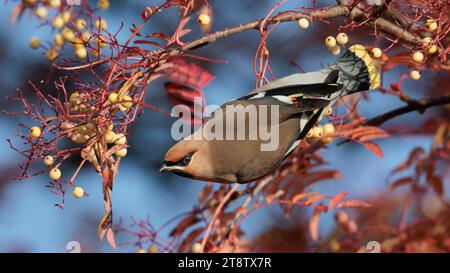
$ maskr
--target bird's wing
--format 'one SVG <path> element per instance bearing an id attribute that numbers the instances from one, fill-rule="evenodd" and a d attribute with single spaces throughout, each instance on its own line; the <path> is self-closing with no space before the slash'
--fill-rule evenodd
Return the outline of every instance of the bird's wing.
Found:
<path id="1" fill-rule="evenodd" d="M 339 78 L 339 70 L 335 69 L 323 69 L 318 71 L 305 73 L 299 73 L 290 75 L 270 82 L 248 93 L 245 97 L 250 97 L 259 93 L 264 92 L 283 95 L 288 94 L 293 95 L 291 94 L 301 93 L 305 95 L 317 97 L 326 96 L 340 90 L 343 86 L 338 82 Z"/>
<path id="2" fill-rule="evenodd" d="M 306 97 L 313 97 L 315 98 L 326 97 L 342 89 L 343 85 L 338 83 L 320 83 L 316 84 L 311 84 L 287 85 L 247 95 L 239 99 L 246 99 L 257 98 L 265 96 L 280 96 L 297 97 L 301 96 Z"/>

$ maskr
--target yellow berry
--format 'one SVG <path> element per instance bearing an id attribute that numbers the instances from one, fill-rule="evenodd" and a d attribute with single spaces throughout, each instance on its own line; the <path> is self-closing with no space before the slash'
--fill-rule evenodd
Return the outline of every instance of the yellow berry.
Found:
<path id="1" fill-rule="evenodd" d="M 340 53 L 341 49 L 339 45 L 335 45 L 334 47 L 330 48 L 329 49 L 330 54 L 334 55 L 338 55 Z"/>
<path id="2" fill-rule="evenodd" d="M 427 26 L 428 30 L 433 31 L 435 31 L 438 27 L 438 23 L 436 22 L 433 23 Z"/>
<path id="3" fill-rule="evenodd" d="M 324 125 L 323 128 L 323 134 L 326 135 L 335 133 L 335 129 L 333 124 L 329 123 L 328 123 Z"/>
<path id="4" fill-rule="evenodd" d="M 52 8 L 59 8 L 61 5 L 61 0 L 50 0 L 49 3 Z"/>
<path id="5" fill-rule="evenodd" d="M 108 101 L 111 103 L 116 103 L 118 100 L 118 94 L 116 92 L 112 92 L 108 97 Z"/>
<path id="6" fill-rule="evenodd" d="M 87 28 L 87 24 L 86 20 L 82 19 L 83 18 L 78 18 L 75 22 L 75 26 L 77 30 L 82 31 Z"/>
<path id="7" fill-rule="evenodd" d="M 345 33 L 339 33 L 336 38 L 337 43 L 341 45 L 345 45 L 348 41 L 349 39 L 347 34 Z"/>
<path id="8" fill-rule="evenodd" d="M 431 47 L 427 49 L 427 53 L 429 54 L 433 54 L 437 52 L 438 47 L 436 45 L 432 45 Z"/>
<path id="9" fill-rule="evenodd" d="M 58 51 L 56 49 L 52 48 L 48 50 L 45 55 L 48 60 L 51 61 L 52 61 L 57 58 L 58 54 Z"/>
<path id="10" fill-rule="evenodd" d="M 416 70 L 414 70 L 410 72 L 410 78 L 414 80 L 419 80 L 421 76 L 420 72 Z"/>
<path id="11" fill-rule="evenodd" d="M 95 27 L 100 31 L 102 31 L 106 29 L 107 27 L 107 23 L 105 19 L 101 18 L 99 19 L 97 19 L 94 23 L 94 27 Z"/>
<path id="12" fill-rule="evenodd" d="M 137 253 L 145 253 L 147 252 L 143 249 L 138 249 L 134 252 Z"/>
<path id="13" fill-rule="evenodd" d="M 426 28 L 430 31 L 434 31 L 438 28 L 438 24 L 435 20 L 431 19 L 428 19 L 426 22 Z"/>
<path id="14" fill-rule="evenodd" d="M 30 46 L 32 49 L 36 49 L 40 47 L 41 46 L 41 42 L 39 38 L 37 37 L 32 37 L 30 41 Z"/>
<path id="15" fill-rule="evenodd" d="M 127 140 L 126 136 L 124 134 L 120 133 L 119 133 L 115 135 L 114 143 L 117 145 L 121 145 L 126 144 Z"/>
<path id="16" fill-rule="evenodd" d="M 69 28 L 65 27 L 67 28 L 62 29 L 61 33 L 63 38 L 67 41 L 71 42 L 72 41 L 75 39 L 75 34 L 73 30 Z"/>
<path id="17" fill-rule="evenodd" d="M 307 138 L 312 138 L 313 136 L 313 129 L 310 129 L 307 134 L 306 137 Z"/>
<path id="18" fill-rule="evenodd" d="M 113 144 L 116 139 L 116 134 L 112 131 L 107 131 L 105 134 L 105 140 L 107 144 Z"/>
<path id="19" fill-rule="evenodd" d="M 325 40 L 325 44 L 328 48 L 332 48 L 336 46 L 336 40 L 333 36 L 329 36 L 328 37 L 327 36 Z"/>
<path id="20" fill-rule="evenodd" d="M 195 253 L 200 253 L 201 251 L 201 244 L 198 242 L 197 242 L 193 244 L 192 247 L 192 252 Z"/>
<path id="21" fill-rule="evenodd" d="M 377 59 L 381 57 L 382 55 L 382 50 L 379 48 L 376 47 L 372 49 L 371 52 L 372 57 Z"/>
<path id="22" fill-rule="evenodd" d="M 107 10 L 109 8 L 110 4 L 108 0 L 99 0 L 97 3 L 97 7 L 102 10 Z"/>
<path id="23" fill-rule="evenodd" d="M 152 246 L 148 248 L 147 252 L 150 253 L 158 253 L 158 248 L 156 246 Z"/>
<path id="24" fill-rule="evenodd" d="M 56 28 L 59 29 L 63 27 L 64 25 L 64 21 L 62 17 L 60 16 L 55 16 L 52 21 L 52 25 Z"/>
<path id="25" fill-rule="evenodd" d="M 58 180 L 61 176 L 61 172 L 60 169 L 56 168 L 52 168 L 54 169 L 51 169 L 49 175 L 50 179 L 54 180 Z"/>
<path id="26" fill-rule="evenodd" d="M 200 14 L 198 18 L 198 21 L 200 25 L 204 26 L 208 26 L 210 24 L 211 20 L 210 16 L 207 14 Z"/>
<path id="27" fill-rule="evenodd" d="M 304 18 L 300 18 L 298 21 L 298 27 L 302 29 L 307 29 L 309 27 L 309 23 L 308 19 Z"/>
<path id="28" fill-rule="evenodd" d="M 43 20 L 47 17 L 48 13 L 48 9 L 46 7 L 42 6 L 40 7 L 38 7 L 35 12 L 36 16 L 40 19 Z"/>
<path id="29" fill-rule="evenodd" d="M 119 104 L 118 107 L 121 112 L 125 112 L 128 108 L 125 107 Z"/>
<path id="30" fill-rule="evenodd" d="M 429 43 L 431 43 L 433 39 L 430 37 L 426 37 L 422 39 L 422 43 L 424 47 L 425 45 L 425 47 L 429 45 L 431 44 Z"/>
<path id="31" fill-rule="evenodd" d="M 126 108 L 130 108 L 133 104 L 132 98 L 130 96 L 126 95 L 122 97 L 121 102 L 122 100 L 121 105 Z"/>
<path id="32" fill-rule="evenodd" d="M 328 107 L 325 112 L 324 114 L 327 116 L 331 115 L 332 113 L 332 108 L 330 107 Z"/>
<path id="33" fill-rule="evenodd" d="M 414 62 L 420 63 L 424 61 L 424 54 L 422 52 L 418 51 L 417 51 L 413 53 L 412 58 Z"/>
<path id="34" fill-rule="evenodd" d="M 91 39 L 92 35 L 90 32 L 83 32 L 82 35 L 83 40 L 86 42 L 87 42 Z"/>
<path id="35" fill-rule="evenodd" d="M 334 239 L 329 242 L 329 247 L 331 251 L 336 252 L 340 251 L 341 250 L 341 246 L 339 242 L 336 240 Z"/>
<path id="36" fill-rule="evenodd" d="M 41 132 L 42 133 L 40 128 L 36 126 L 32 127 L 31 126 L 29 136 L 33 138 L 39 138 L 41 136 Z"/>
<path id="37" fill-rule="evenodd" d="M 87 57 L 87 50 L 84 46 L 75 50 L 75 54 L 79 59 L 83 59 Z"/>
<path id="38" fill-rule="evenodd" d="M 96 39 L 99 47 L 102 48 L 106 46 L 107 46 L 106 39 L 103 35 L 99 35 Z"/>
<path id="39" fill-rule="evenodd" d="M 77 37 L 73 39 L 72 42 L 72 46 L 75 50 L 77 49 L 84 48 L 84 44 L 83 40 Z"/>
<path id="40" fill-rule="evenodd" d="M 81 187 L 74 187 L 73 191 L 72 192 L 73 197 L 78 198 L 82 198 L 84 195 L 84 189 Z"/>
<path id="41" fill-rule="evenodd" d="M 44 164 L 48 166 L 49 166 L 54 164 L 54 158 L 52 156 L 48 155 L 44 157 Z"/>
<path id="42" fill-rule="evenodd" d="M 425 24 L 427 25 L 431 24 L 435 22 L 435 20 L 430 18 L 431 19 L 427 19 Z"/>
<path id="43" fill-rule="evenodd" d="M 62 17 L 64 22 L 67 23 L 70 21 L 71 16 L 71 12 L 69 11 L 63 11 L 61 14 Z"/>
<path id="44" fill-rule="evenodd" d="M 317 125 L 319 126 L 315 126 L 312 130 L 313 130 L 313 136 L 311 137 L 316 138 L 321 138 L 323 135 L 323 127 L 321 125 Z"/>
<path id="45" fill-rule="evenodd" d="M 76 91 L 72 93 L 69 98 L 69 102 L 72 102 L 70 103 L 74 102 L 75 99 L 80 96 L 79 92 Z"/>
<path id="46" fill-rule="evenodd" d="M 62 46 L 65 42 L 64 38 L 63 37 L 60 33 L 56 33 L 54 37 L 54 41 L 55 45 L 60 46 Z"/>
<path id="47" fill-rule="evenodd" d="M 126 156 L 127 154 L 127 150 L 128 149 L 125 148 L 121 149 L 116 152 L 115 151 L 116 156 L 121 158 Z"/>

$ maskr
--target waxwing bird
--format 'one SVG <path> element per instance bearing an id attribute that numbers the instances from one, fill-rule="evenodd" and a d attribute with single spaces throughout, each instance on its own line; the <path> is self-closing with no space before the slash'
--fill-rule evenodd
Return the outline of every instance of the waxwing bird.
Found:
<path id="1" fill-rule="evenodd" d="M 353 45 L 332 64 L 318 71 L 294 74 L 271 82 L 252 91 L 240 98 L 226 103 L 214 112 L 210 116 L 197 131 L 172 146 L 166 154 L 160 172 L 170 172 L 195 179 L 223 183 L 247 183 L 263 177 L 278 167 L 281 163 L 298 145 L 315 123 L 334 102 L 344 96 L 359 92 L 377 88 L 380 84 L 380 78 L 376 64 L 362 45 Z M 267 136 L 274 137 L 269 140 Z"/>

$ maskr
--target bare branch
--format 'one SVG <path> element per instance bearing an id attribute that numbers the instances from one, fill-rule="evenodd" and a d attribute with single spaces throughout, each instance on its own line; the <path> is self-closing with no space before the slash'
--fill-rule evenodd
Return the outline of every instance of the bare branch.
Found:
<path id="1" fill-rule="evenodd" d="M 427 108 L 446 104 L 450 104 L 450 96 L 445 96 L 437 98 L 431 99 L 426 99 L 420 100 L 410 103 L 406 106 L 398 108 L 370 119 L 364 122 L 364 125 L 378 126 L 389 120 L 406 113 L 417 111 L 421 114 L 425 112 Z"/>

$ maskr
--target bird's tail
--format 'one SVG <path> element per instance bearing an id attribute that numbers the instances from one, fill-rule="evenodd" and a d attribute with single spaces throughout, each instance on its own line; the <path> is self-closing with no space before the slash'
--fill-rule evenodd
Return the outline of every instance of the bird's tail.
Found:
<path id="1" fill-rule="evenodd" d="M 343 85 L 343 95 L 351 94 L 357 92 L 378 88 L 380 85 L 380 76 L 378 72 L 378 62 L 372 58 L 364 46 L 356 44 L 349 47 L 345 53 L 329 66 L 330 69 L 339 71 L 337 82 Z"/>

